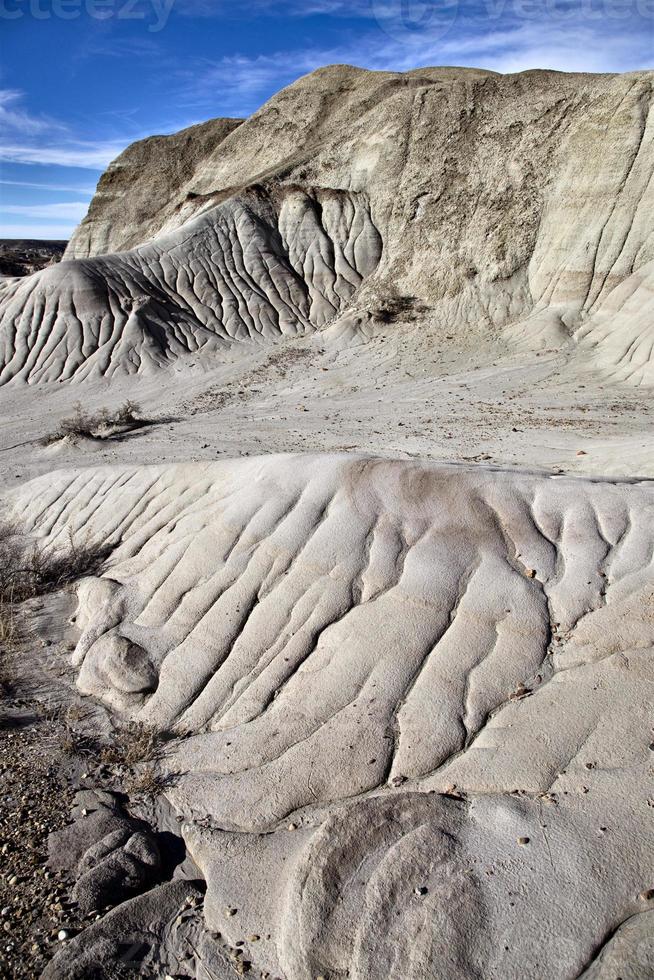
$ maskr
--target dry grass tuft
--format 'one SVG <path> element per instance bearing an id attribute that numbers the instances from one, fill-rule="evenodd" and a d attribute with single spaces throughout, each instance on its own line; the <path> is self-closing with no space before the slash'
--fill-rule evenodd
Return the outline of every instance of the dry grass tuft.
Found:
<path id="1" fill-rule="evenodd" d="M 386 324 L 390 324 L 400 320 L 414 321 L 419 314 L 426 312 L 427 308 L 416 296 L 394 294 L 384 298 L 377 309 L 373 311 L 373 316 L 379 321 Z"/>
<path id="2" fill-rule="evenodd" d="M 161 735 L 156 731 L 136 722 L 131 722 L 114 731 L 112 744 L 102 749 L 100 756 L 101 762 L 108 765 L 123 765 L 129 767 L 151 762 L 157 757 L 161 742 Z"/>
<path id="3" fill-rule="evenodd" d="M 19 612 L 19 605 L 29 599 L 55 591 L 86 575 L 99 573 L 111 549 L 86 542 L 77 542 L 70 533 L 68 547 L 56 550 L 50 549 L 39 542 L 26 545 L 24 537 L 15 524 L 5 521 L 0 524 L 0 645 L 8 649 L 18 642 L 24 621 Z"/>
<path id="4" fill-rule="evenodd" d="M 130 775 L 125 782 L 124 788 L 129 797 L 138 795 L 150 797 L 156 797 L 166 785 L 165 781 L 153 766 L 148 766 Z"/>
<path id="5" fill-rule="evenodd" d="M 127 400 L 118 408 L 111 412 L 106 406 L 94 412 L 87 411 L 79 401 L 73 405 L 73 414 L 61 420 L 58 429 L 48 435 L 43 439 L 43 443 L 47 445 L 67 437 L 74 439 L 81 438 L 107 439 L 125 432 L 129 430 L 147 425 L 151 421 L 144 418 L 140 407 L 135 401 Z"/>

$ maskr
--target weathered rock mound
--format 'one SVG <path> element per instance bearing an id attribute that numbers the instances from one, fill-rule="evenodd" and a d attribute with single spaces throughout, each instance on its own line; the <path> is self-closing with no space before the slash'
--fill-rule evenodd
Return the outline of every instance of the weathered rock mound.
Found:
<path id="1" fill-rule="evenodd" d="M 80 689 L 136 720 L 187 736 L 167 753 L 168 797 L 186 820 L 183 836 L 208 882 L 207 924 L 235 939 L 250 932 L 271 937 L 255 949 L 258 963 L 293 980 L 346 973 L 358 977 L 577 976 L 621 924 L 641 912 L 653 842 L 648 796 L 654 633 L 654 493 L 649 483 L 590 481 L 354 457 L 296 456 L 167 467 L 64 472 L 35 481 L 11 496 L 15 516 L 55 546 L 77 530 L 116 547 L 106 573 L 81 585 L 78 625 L 83 632 L 74 655 Z M 645 954 L 629 945 L 640 930 L 624 927 L 620 964 Z M 242 912 L 237 922 L 224 917 L 230 905 Z"/>
<path id="2" fill-rule="evenodd" d="M 152 238 L 166 228 L 167 222 L 172 222 L 173 228 L 178 226 L 177 213 L 191 192 L 185 189 L 191 183 L 198 167 L 204 168 L 212 156 L 219 153 L 221 144 L 240 124 L 242 120 L 218 118 L 188 128 L 169 136 L 153 136 L 132 144 L 112 162 L 101 178 L 87 214 L 68 243 L 65 259 L 80 258 L 132 248 Z"/>
<path id="3" fill-rule="evenodd" d="M 642 384 L 652 382 L 651 313 L 636 296 L 652 295 L 645 278 L 654 253 L 651 217 L 654 204 L 651 71 L 619 75 L 574 75 L 533 71 L 507 77 L 477 70 L 432 68 L 397 75 L 337 66 L 315 72 L 279 93 L 246 122 L 215 121 L 195 133 L 131 148 L 109 172 L 68 253 L 84 261 L 41 276 L 5 297 L 0 315 L 2 380 L 56 380 L 162 365 L 203 347 L 207 353 L 219 338 L 270 337 L 320 326 L 350 308 L 371 318 L 390 295 L 414 299 L 442 332 L 492 330 L 512 324 L 513 334 L 528 344 L 558 345 L 581 327 L 597 362 L 615 377 Z M 253 198 L 275 201 L 282 195 L 311 200 L 296 207 L 294 232 L 286 238 L 279 213 L 271 220 Z M 359 235 L 367 242 L 365 263 L 338 268 L 339 248 Z M 123 249 L 156 233 L 152 244 L 92 261 L 96 252 Z M 321 292 L 316 317 L 306 310 L 306 295 Z M 150 202 L 145 199 L 151 170 L 157 183 Z M 322 211 L 323 199 L 329 194 L 342 203 Z M 254 217 L 239 225 L 243 209 Z M 315 275 L 331 284 L 316 287 Z"/>
<path id="4" fill-rule="evenodd" d="M 366 276 L 374 272 L 383 247 L 364 195 L 327 189 L 286 186 L 270 193 L 259 187 L 238 195 L 177 231 L 133 251 L 64 263 L 15 287 L 7 298 L 0 342 L 0 384 L 16 377 L 31 383 L 149 371 L 176 358 L 202 350 L 211 351 L 232 341 L 308 333 L 328 323 L 346 306 Z"/>

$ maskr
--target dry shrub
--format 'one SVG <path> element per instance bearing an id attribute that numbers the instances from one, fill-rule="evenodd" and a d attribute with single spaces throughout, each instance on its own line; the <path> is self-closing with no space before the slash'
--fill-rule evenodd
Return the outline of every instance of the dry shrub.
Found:
<path id="1" fill-rule="evenodd" d="M 125 782 L 124 788 L 129 796 L 142 795 L 140 796 L 154 797 L 158 795 L 166 785 L 165 781 L 153 766 L 148 766 L 135 773 L 132 773 Z"/>
<path id="2" fill-rule="evenodd" d="M 0 644 L 7 648 L 13 645 L 18 641 L 23 623 L 18 608 L 26 600 L 53 592 L 86 575 L 99 572 L 111 549 L 90 543 L 76 541 L 71 532 L 67 548 L 54 550 L 38 542 L 26 545 L 23 536 L 15 524 L 6 521 L 0 524 Z"/>
<path id="3" fill-rule="evenodd" d="M 415 320 L 417 315 L 426 311 L 427 307 L 415 296 L 394 294 L 396 295 L 390 295 L 383 299 L 377 309 L 373 311 L 373 316 L 382 323 L 389 324 L 401 319 L 412 321 Z"/>
<path id="4" fill-rule="evenodd" d="M 158 732 L 139 723 L 131 722 L 113 732 L 112 744 L 103 748 L 100 754 L 101 762 L 108 765 L 122 765 L 131 767 L 154 760 L 158 753 L 161 741 L 161 737 Z"/>
<path id="5" fill-rule="evenodd" d="M 78 400 L 73 406 L 73 413 L 60 421 L 58 429 L 46 436 L 43 442 L 48 445 L 65 437 L 78 438 L 95 438 L 100 439 L 107 438 L 133 428 L 137 428 L 148 424 L 148 420 L 143 418 L 140 406 L 135 401 L 127 400 L 119 407 L 111 412 L 106 406 L 94 412 L 88 412 Z"/>

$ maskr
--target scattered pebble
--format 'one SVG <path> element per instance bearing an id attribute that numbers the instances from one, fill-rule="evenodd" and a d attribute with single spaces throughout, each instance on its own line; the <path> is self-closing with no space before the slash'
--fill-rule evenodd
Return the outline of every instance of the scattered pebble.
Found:
<path id="1" fill-rule="evenodd" d="M 531 839 L 527 836 L 522 836 L 517 838 L 517 843 L 520 845 L 525 845 L 529 844 L 530 840 Z"/>

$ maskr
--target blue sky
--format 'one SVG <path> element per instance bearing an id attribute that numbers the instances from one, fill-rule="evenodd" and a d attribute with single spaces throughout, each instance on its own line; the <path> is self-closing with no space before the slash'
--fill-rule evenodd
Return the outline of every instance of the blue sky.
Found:
<path id="1" fill-rule="evenodd" d="M 654 62 L 654 0 L 303 0 L 250 0 L 240 4 L 223 0 L 0 0 L 0 237 L 66 238 L 84 214 L 102 170 L 130 141 L 155 133 L 167 133 L 213 116 L 243 116 L 251 113 L 279 88 L 319 66 L 337 62 L 378 69 L 403 70 L 426 65 L 470 65 L 510 72 L 536 67 L 576 71 L 622 71 L 651 67 Z"/>

